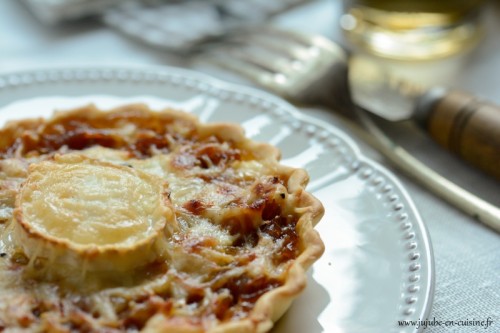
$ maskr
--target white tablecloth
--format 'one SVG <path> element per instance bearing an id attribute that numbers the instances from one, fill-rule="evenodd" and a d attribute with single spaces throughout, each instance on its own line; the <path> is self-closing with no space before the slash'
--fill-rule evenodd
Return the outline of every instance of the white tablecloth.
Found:
<path id="1" fill-rule="evenodd" d="M 434 196 L 407 177 L 395 170 L 376 152 L 357 140 L 365 154 L 391 169 L 400 179 L 413 198 L 429 230 L 434 250 L 436 270 L 436 289 L 433 310 L 429 319 L 444 320 L 484 320 L 490 316 L 495 322 L 486 332 L 500 332 L 500 239 L 498 235 Z M 145 64 L 189 66 L 184 60 L 130 40 L 106 27 L 97 19 L 84 21 L 60 27 L 45 27 L 35 20 L 18 0 L 0 0 L 0 71 L 59 65 L 97 64 L 102 65 Z M 486 37 L 472 53 L 443 62 L 414 64 L 419 80 L 467 89 L 500 104 L 500 4 L 490 6 L 486 14 Z M 386 130 L 413 153 L 434 168 L 442 171 L 455 182 L 493 203 L 500 205 L 500 187 L 498 183 L 467 166 L 457 159 L 445 153 L 422 134 L 407 125 L 387 126 Z M 319 33 L 343 43 L 338 27 L 338 19 L 341 9 L 340 1 L 319 0 L 298 8 L 278 18 L 276 24 L 305 31 Z M 338 122 L 336 116 L 327 110 L 305 109 L 303 111 L 332 123 Z M 425 332 L 476 332 L 482 330 L 477 327 L 446 328 L 442 327 L 430 327 Z"/>

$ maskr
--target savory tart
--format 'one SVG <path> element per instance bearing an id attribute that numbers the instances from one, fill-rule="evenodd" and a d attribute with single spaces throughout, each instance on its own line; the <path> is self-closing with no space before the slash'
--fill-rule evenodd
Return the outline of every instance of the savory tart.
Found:
<path id="1" fill-rule="evenodd" d="M 232 124 L 202 124 L 192 115 L 175 110 L 153 111 L 142 105 L 129 105 L 109 111 L 101 111 L 92 106 L 56 113 L 49 119 L 31 119 L 9 122 L 0 132 L 0 331 L 59 332 L 83 331 L 88 332 L 267 332 L 306 285 L 305 270 L 322 254 L 324 246 L 313 227 L 323 215 L 322 204 L 304 189 L 308 180 L 307 172 L 278 164 L 279 152 L 275 147 L 247 139 L 239 126 Z"/>

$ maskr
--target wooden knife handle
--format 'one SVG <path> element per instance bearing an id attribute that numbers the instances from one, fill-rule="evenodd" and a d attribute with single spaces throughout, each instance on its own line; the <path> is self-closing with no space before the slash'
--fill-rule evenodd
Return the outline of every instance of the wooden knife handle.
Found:
<path id="1" fill-rule="evenodd" d="M 435 141 L 472 164 L 500 180 L 500 106 L 480 100 L 475 96 L 464 92 L 450 90 L 433 103 L 427 115 L 426 128 Z"/>

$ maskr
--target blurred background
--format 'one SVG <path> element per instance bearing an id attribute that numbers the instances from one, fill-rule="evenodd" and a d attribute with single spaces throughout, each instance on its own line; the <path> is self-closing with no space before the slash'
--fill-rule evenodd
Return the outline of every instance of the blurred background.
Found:
<path id="1" fill-rule="evenodd" d="M 1 0 L 0 5 L 0 38 L 1 56 L 0 69 L 28 66 L 34 63 L 54 64 L 71 63 L 86 63 L 115 64 L 135 62 L 165 64 L 182 63 L 186 58 L 172 57 L 172 52 L 188 51 L 196 44 L 221 35 L 241 26 L 256 25 L 271 21 L 278 25 L 306 32 L 320 33 L 342 45 L 359 50 L 368 51 L 359 46 L 364 43 L 359 36 L 368 35 L 379 44 L 381 40 L 368 34 L 373 28 L 354 24 L 364 3 L 369 5 L 374 1 L 306 0 L 287 0 L 273 1 L 255 0 L 173 1 L 59 0 Z M 492 82 L 500 71 L 493 57 L 489 58 L 482 55 L 498 50 L 500 41 L 497 37 L 500 1 L 476 1 L 460 0 L 443 2 L 452 4 L 436 10 L 450 11 L 449 6 L 457 7 L 463 1 L 475 10 L 474 15 L 480 16 L 478 31 L 469 32 L 454 45 L 437 45 L 446 51 L 431 53 L 427 58 L 431 60 L 448 56 L 439 66 L 430 66 L 429 60 L 410 66 L 419 69 L 412 73 L 414 79 L 432 83 L 456 82 L 472 92 L 477 92 L 494 99 L 498 81 L 485 85 L 485 76 Z M 402 1 L 375 1 L 374 3 L 400 3 Z M 408 18 L 402 17 L 399 21 L 408 22 Z M 416 36 L 410 36 L 410 41 L 415 41 Z M 425 31 L 437 30 L 432 26 Z M 443 36 L 433 36 L 435 41 Z M 394 26 L 386 28 L 392 31 Z M 423 42 L 417 39 L 419 46 Z"/>

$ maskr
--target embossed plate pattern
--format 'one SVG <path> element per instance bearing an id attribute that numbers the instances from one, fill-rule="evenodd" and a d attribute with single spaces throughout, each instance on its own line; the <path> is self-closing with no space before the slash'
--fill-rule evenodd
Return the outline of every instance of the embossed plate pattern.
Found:
<path id="1" fill-rule="evenodd" d="M 310 269 L 308 287 L 277 324 L 273 332 L 327 332 L 331 333 L 394 332 L 416 332 L 417 328 L 400 326 L 397 321 L 426 319 L 430 311 L 434 286 L 434 272 L 431 246 L 425 227 L 410 197 L 395 178 L 384 168 L 361 155 L 353 141 L 341 131 L 318 120 L 304 115 L 287 103 L 266 93 L 225 83 L 191 71 L 162 67 L 140 67 L 136 68 L 65 68 L 0 74 L 0 127 L 8 120 L 36 116 L 48 116 L 56 109 L 66 109 L 93 102 L 103 109 L 133 102 L 145 102 L 155 109 L 172 107 L 196 113 L 202 121 L 228 121 L 240 123 L 252 139 L 272 143 L 280 148 L 283 156 L 282 163 L 307 169 L 311 178 L 308 188 L 322 201 L 326 209 L 325 217 L 317 226 L 326 245 L 325 255 Z"/>

